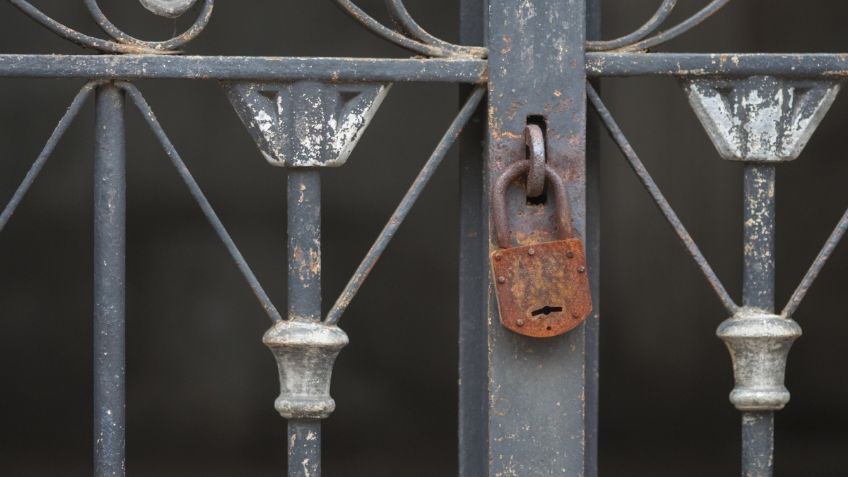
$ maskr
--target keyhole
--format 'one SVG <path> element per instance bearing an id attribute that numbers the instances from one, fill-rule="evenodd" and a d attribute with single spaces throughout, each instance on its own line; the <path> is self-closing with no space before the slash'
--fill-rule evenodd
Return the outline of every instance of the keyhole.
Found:
<path id="1" fill-rule="evenodd" d="M 531 313 L 532 316 L 547 315 L 558 312 L 562 312 L 563 308 L 554 306 L 547 305 L 543 307 L 533 311 Z"/>

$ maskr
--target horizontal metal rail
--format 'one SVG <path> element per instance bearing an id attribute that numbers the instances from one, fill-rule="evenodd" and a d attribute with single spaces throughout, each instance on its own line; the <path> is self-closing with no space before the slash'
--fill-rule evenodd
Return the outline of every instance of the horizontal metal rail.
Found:
<path id="1" fill-rule="evenodd" d="M 361 82 L 424 82 L 485 83 L 488 78 L 488 62 L 483 59 L 423 59 L 325 58 L 223 56 L 115 55 L 0 55 L 0 77 L 35 78 L 134 79 L 204 79 L 276 81 L 315 80 Z M 587 76 L 592 77 L 672 76 L 737 76 L 774 75 L 784 77 L 848 78 L 848 54 L 838 53 L 817 54 L 697 53 L 603 53 L 591 52 L 586 55 Z"/>
<path id="2" fill-rule="evenodd" d="M 113 55 L 0 55 L 0 77 L 37 78 L 134 79 L 203 79 L 272 81 L 317 80 L 355 82 L 430 82 L 481 83 L 486 81 L 487 61 L 474 59 L 405 59 L 262 57 L 226 56 Z"/>
<path id="3" fill-rule="evenodd" d="M 691 77 L 714 76 L 733 76 L 738 77 L 768 75 L 787 77 L 828 77 L 837 78 L 848 77 L 848 54 L 840 53 L 808 54 L 720 53 L 710 54 L 706 53 L 587 53 L 586 58 L 587 77 L 673 76 L 687 76 Z"/>

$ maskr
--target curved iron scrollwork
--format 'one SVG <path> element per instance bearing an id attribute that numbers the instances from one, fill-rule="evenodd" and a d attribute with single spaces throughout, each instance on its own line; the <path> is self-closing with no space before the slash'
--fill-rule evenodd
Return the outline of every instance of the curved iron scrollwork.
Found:
<path id="1" fill-rule="evenodd" d="M 203 0 L 195 22 L 183 33 L 163 41 L 149 41 L 136 38 L 123 31 L 107 18 L 96 0 L 82 0 L 94 21 L 111 39 L 107 40 L 86 35 L 55 20 L 26 0 L 8 0 L 11 4 L 43 26 L 63 38 L 86 48 L 108 53 L 129 54 L 172 54 L 179 53 L 178 49 L 195 39 L 206 28 L 213 12 L 214 0 Z M 340 8 L 370 32 L 399 47 L 424 56 L 434 58 L 466 57 L 473 58 L 485 58 L 489 55 L 486 47 L 457 45 L 443 40 L 428 32 L 415 21 L 402 0 L 385 0 L 385 5 L 393 24 L 392 29 L 372 17 L 351 0 L 333 0 Z M 693 29 L 728 4 L 732 0 L 712 0 L 705 6 L 687 19 L 668 29 L 655 34 L 670 16 L 677 5 L 677 0 L 663 0 L 652 17 L 633 32 L 611 40 L 586 41 L 586 51 L 636 51 L 645 50 L 665 43 Z M 198 4 L 198 0 L 139 0 L 142 6 L 158 16 L 169 18 L 180 17 Z"/>
<path id="2" fill-rule="evenodd" d="M 106 40 L 87 35 L 66 26 L 55 20 L 25 0 L 8 0 L 11 4 L 49 30 L 63 38 L 86 48 L 109 53 L 138 54 L 171 54 L 178 53 L 178 49 L 194 39 L 206 28 L 213 12 L 214 0 L 203 0 L 195 22 L 184 33 L 163 41 L 149 41 L 138 39 L 126 33 L 109 20 L 100 8 L 96 0 L 83 0 L 96 24 L 112 39 Z M 153 13 L 162 17 L 175 18 L 184 14 L 196 4 L 198 0 L 140 0 L 141 5 Z"/>
<path id="3" fill-rule="evenodd" d="M 43 26 L 61 37 L 83 47 L 103 52 L 121 54 L 170 54 L 179 53 L 178 49 L 194 39 L 206 28 L 213 12 L 214 0 L 203 0 L 195 22 L 182 34 L 163 41 L 149 41 L 136 38 L 126 33 L 109 20 L 95 0 L 82 0 L 95 22 L 111 39 L 107 40 L 90 36 L 73 29 L 55 20 L 26 0 L 8 0 L 11 4 Z M 386 7 L 394 24 L 391 29 L 372 17 L 350 0 L 335 0 L 339 7 L 369 31 L 400 47 L 427 57 L 459 57 L 484 58 L 488 55 L 485 47 L 464 46 L 446 42 L 429 33 L 414 20 L 402 0 L 386 0 Z M 156 15 L 169 18 L 179 18 L 197 4 L 199 0 L 139 0 L 142 6 Z"/>
<path id="4" fill-rule="evenodd" d="M 335 0 L 336 4 L 369 31 L 402 48 L 430 57 L 443 57 L 466 56 L 483 58 L 487 56 L 487 49 L 483 47 L 471 47 L 452 44 L 439 39 L 427 32 L 416 23 L 406 8 L 402 0 L 386 0 L 386 6 L 395 25 L 394 29 L 387 27 L 369 15 L 351 0 Z"/>
<path id="5" fill-rule="evenodd" d="M 632 51 L 645 50 L 665 43 L 693 29 L 728 4 L 731 0 L 713 0 L 693 15 L 673 27 L 651 36 L 668 18 L 676 6 L 678 0 L 664 0 L 656 12 L 646 23 L 631 33 L 612 40 L 596 41 L 587 41 L 586 46 L 587 51 Z"/>

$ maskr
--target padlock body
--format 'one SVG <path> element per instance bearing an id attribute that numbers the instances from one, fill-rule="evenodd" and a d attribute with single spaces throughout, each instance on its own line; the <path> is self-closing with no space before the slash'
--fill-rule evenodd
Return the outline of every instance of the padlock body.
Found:
<path id="1" fill-rule="evenodd" d="M 501 324 L 513 332 L 530 337 L 552 337 L 567 333 L 582 323 L 592 311 L 592 302 L 583 242 L 577 238 L 497 250 L 490 255 Z"/>

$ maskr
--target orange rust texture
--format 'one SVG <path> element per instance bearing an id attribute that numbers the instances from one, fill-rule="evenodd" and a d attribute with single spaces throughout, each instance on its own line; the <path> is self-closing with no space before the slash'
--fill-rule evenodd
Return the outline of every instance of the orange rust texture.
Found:
<path id="1" fill-rule="evenodd" d="M 561 335 L 570 331 L 582 323 L 592 311 L 592 304 L 584 248 L 581 240 L 576 239 L 565 240 L 499 250 L 492 253 L 491 261 L 501 322 L 508 329 L 522 335 L 541 338 Z M 549 306 L 549 313 L 537 313 Z M 562 308 L 558 311 L 550 311 L 550 308 Z"/>

